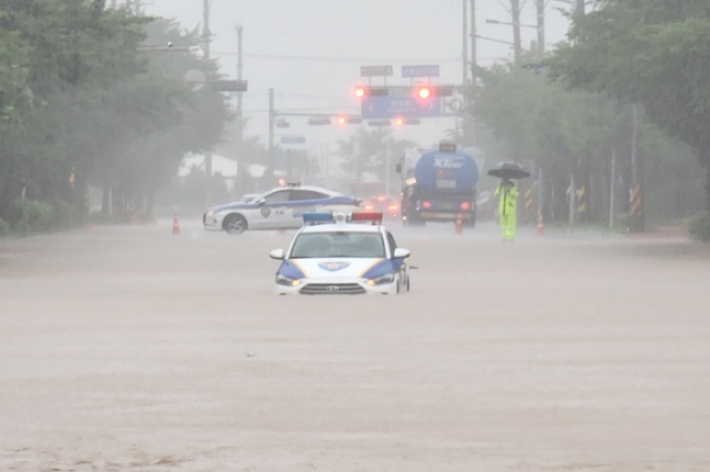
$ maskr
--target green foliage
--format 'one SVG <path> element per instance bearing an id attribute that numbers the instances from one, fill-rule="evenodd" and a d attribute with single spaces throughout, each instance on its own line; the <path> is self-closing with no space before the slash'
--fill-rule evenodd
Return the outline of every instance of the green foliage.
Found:
<path id="1" fill-rule="evenodd" d="M 11 203 L 24 192 L 32 200 L 69 202 L 74 209 L 71 213 L 64 204 L 56 207 L 57 226 L 72 224 L 83 211 L 83 191 L 89 185 L 114 189 L 115 204 L 121 206 L 133 201 L 150 202 L 155 192 L 176 174 L 181 159 L 187 152 L 200 152 L 213 148 L 222 136 L 224 123 L 232 117 L 226 97 L 216 93 L 193 93 L 184 86 L 182 79 L 187 70 L 201 68 L 210 80 L 218 77 L 216 64 L 202 61 L 186 52 L 142 50 L 144 44 L 166 44 L 171 40 L 176 47 L 190 47 L 199 44 L 198 34 L 184 31 L 173 22 L 134 16 L 128 9 L 109 10 L 101 0 L 5 0 L 0 7 L 0 164 L 0 215 L 9 219 Z M 151 206 L 147 203 L 139 211 L 149 211 Z"/>
<path id="2" fill-rule="evenodd" d="M 710 212 L 703 212 L 705 213 L 700 213 L 686 221 L 686 227 L 689 234 L 693 239 L 703 242 L 708 243 L 710 242 Z"/>
<path id="3" fill-rule="evenodd" d="M 391 130 L 384 128 L 378 128 L 371 132 L 361 129 L 353 136 L 347 140 L 339 140 L 340 155 L 344 157 L 344 169 L 358 176 L 358 181 L 364 172 L 374 173 L 380 180 L 384 180 L 386 173 L 385 167 L 386 163 L 385 159 L 388 149 L 390 156 L 401 156 L 408 149 L 416 147 L 416 143 L 408 140 L 399 140 L 395 139 Z M 394 160 L 389 164 L 393 165 Z M 391 176 L 395 173 L 391 172 Z"/>
<path id="4" fill-rule="evenodd" d="M 628 193 L 631 181 L 631 141 L 632 123 L 631 108 L 604 94 L 567 89 L 561 83 L 550 81 L 547 76 L 508 66 L 500 65 L 479 70 L 480 84 L 476 91 L 477 100 L 474 112 L 479 124 L 478 142 L 486 150 L 488 166 L 500 160 L 531 161 L 542 168 L 546 190 L 546 220 L 567 221 L 569 204 L 567 198 L 570 174 L 574 173 L 577 184 L 588 181 L 590 210 L 585 223 L 608 224 L 609 214 L 610 173 L 612 152 L 616 153 L 616 199 L 618 212 L 628 211 Z M 693 150 L 646 121 L 642 115 L 639 149 L 644 161 L 643 176 L 645 184 L 645 213 L 651 224 L 681 219 L 700 210 L 703 204 L 702 169 Z M 491 179 L 484 179 L 483 185 L 492 184 Z"/>
<path id="5" fill-rule="evenodd" d="M 49 232 L 56 228 L 56 217 L 53 206 L 49 203 L 38 201 L 26 200 L 24 201 L 16 201 L 11 205 L 9 217 L 9 221 L 13 232 L 24 235 Z"/>
<path id="6" fill-rule="evenodd" d="M 631 2 L 624 0 L 607 0 L 601 3 L 601 8 L 583 17 L 576 17 L 570 37 L 573 42 L 562 47 L 551 62 L 554 76 L 577 88 L 609 93 L 624 101 L 642 103 L 650 120 L 670 135 L 692 147 L 702 162 L 710 163 L 710 81 L 707 65 L 710 60 L 710 4 L 705 0 L 638 0 Z M 710 205 L 710 181 L 708 187 L 708 205 Z"/>

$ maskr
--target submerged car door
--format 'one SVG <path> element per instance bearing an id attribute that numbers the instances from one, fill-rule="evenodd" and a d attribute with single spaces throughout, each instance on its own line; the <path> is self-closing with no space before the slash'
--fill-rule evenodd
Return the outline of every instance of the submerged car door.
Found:
<path id="1" fill-rule="evenodd" d="M 275 191 L 266 195 L 259 201 L 258 208 L 249 223 L 250 227 L 254 229 L 275 229 L 287 227 L 287 219 L 291 216 L 286 214 L 288 213 L 291 190 L 286 189 Z"/>
<path id="2" fill-rule="evenodd" d="M 300 189 L 295 189 L 291 191 L 290 200 L 290 220 L 288 223 L 290 228 L 300 228 L 303 224 L 303 213 L 320 211 L 323 207 L 322 204 L 329 196 L 323 193 L 312 190 Z"/>

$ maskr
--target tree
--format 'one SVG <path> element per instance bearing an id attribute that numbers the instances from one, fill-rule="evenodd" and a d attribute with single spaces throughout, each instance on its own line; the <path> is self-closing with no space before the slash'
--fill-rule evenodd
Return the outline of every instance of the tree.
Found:
<path id="1" fill-rule="evenodd" d="M 689 0 L 682 2 L 674 0 L 605 0 L 599 2 L 601 8 L 583 17 L 575 17 L 569 44 L 562 46 L 551 63 L 554 77 L 576 88 L 608 93 L 626 102 L 641 104 L 651 121 L 669 134 L 692 147 L 707 170 L 706 185 L 707 205 L 710 209 L 710 132 L 710 76 L 706 65 L 710 62 L 710 4 L 704 0 Z"/>

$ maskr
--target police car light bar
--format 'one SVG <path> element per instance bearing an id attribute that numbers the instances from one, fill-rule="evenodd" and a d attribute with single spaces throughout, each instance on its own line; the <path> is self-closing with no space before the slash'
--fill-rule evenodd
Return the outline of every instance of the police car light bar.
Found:
<path id="1" fill-rule="evenodd" d="M 375 223 L 382 223 L 383 219 L 383 212 L 353 212 L 350 221 L 355 222 L 363 222 L 363 221 Z"/>
<path id="2" fill-rule="evenodd" d="M 306 213 L 302 216 L 305 224 L 331 223 L 334 221 L 333 214 L 331 213 L 318 213 L 315 212 L 311 213 Z"/>

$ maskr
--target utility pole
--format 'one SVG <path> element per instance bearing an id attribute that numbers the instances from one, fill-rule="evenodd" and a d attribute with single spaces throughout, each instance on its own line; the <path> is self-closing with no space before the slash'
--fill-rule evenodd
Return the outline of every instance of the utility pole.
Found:
<path id="1" fill-rule="evenodd" d="M 538 51 L 541 60 L 544 57 L 546 49 L 545 40 L 545 8 L 546 0 L 536 0 L 537 14 L 537 31 Z"/>
<path id="2" fill-rule="evenodd" d="M 580 15 L 585 15 L 585 0 L 576 0 L 576 13 Z"/>
<path id="3" fill-rule="evenodd" d="M 203 56 L 205 61 L 208 62 L 211 60 L 210 49 L 211 36 L 210 25 L 210 0 L 203 0 Z M 212 167 L 213 153 L 209 150 L 205 154 L 205 163 L 206 193 L 206 206 L 210 207 L 212 203 L 211 192 L 213 171 Z"/>
<path id="4" fill-rule="evenodd" d="M 469 78 L 468 69 L 468 9 L 467 11 L 468 4 L 468 0 L 463 0 L 462 3 L 463 7 L 462 24 L 463 28 L 462 29 L 463 44 L 462 49 L 462 73 L 463 71 L 462 86 L 465 87 L 468 83 L 468 76 Z"/>
<path id="5" fill-rule="evenodd" d="M 471 92 L 469 96 L 468 111 L 471 120 L 470 141 L 472 145 L 477 145 L 477 127 L 474 115 L 473 114 L 473 108 L 475 105 L 475 96 L 477 81 L 477 69 L 478 65 L 477 44 L 477 29 L 476 6 L 476 0 L 470 0 L 471 46 L 471 62 L 470 66 L 471 72 Z"/>
<path id="6" fill-rule="evenodd" d="M 236 194 L 240 193 L 240 186 L 236 183 L 241 180 L 238 174 L 244 170 L 240 164 L 243 159 L 243 134 L 244 130 L 243 111 L 243 92 L 237 92 L 237 123 L 238 127 L 237 144 L 237 179 L 235 182 L 235 192 Z M 241 24 L 236 27 L 238 43 L 237 70 L 238 80 L 243 81 L 243 27 Z"/>
<path id="7" fill-rule="evenodd" d="M 471 41 L 471 65 L 472 83 L 475 87 L 476 84 L 478 59 L 477 52 L 477 29 L 476 6 L 476 0 L 470 0 L 471 34 L 470 33 Z"/>
<path id="8" fill-rule="evenodd" d="M 512 21 L 514 41 L 514 62 L 515 66 L 520 66 L 522 57 L 521 29 L 520 16 L 520 0 L 511 0 L 511 5 Z"/>
<path id="9" fill-rule="evenodd" d="M 270 87 L 269 92 L 269 124 L 268 147 L 268 158 L 269 160 L 267 168 L 267 172 L 272 175 L 274 168 L 274 162 L 275 158 L 274 153 L 274 128 L 276 116 L 275 112 L 274 95 L 274 89 Z"/>

